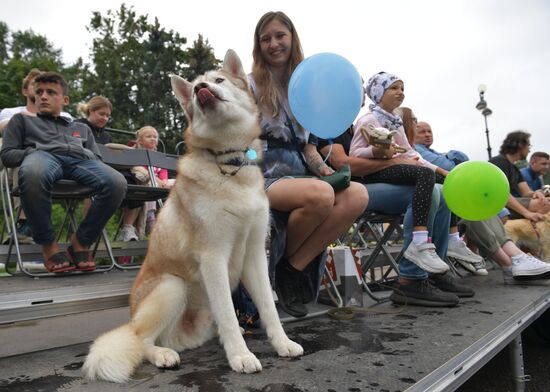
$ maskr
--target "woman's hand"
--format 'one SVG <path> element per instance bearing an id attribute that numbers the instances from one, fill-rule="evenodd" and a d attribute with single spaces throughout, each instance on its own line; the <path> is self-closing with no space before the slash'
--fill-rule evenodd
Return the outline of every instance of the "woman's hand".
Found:
<path id="1" fill-rule="evenodd" d="M 321 176 L 327 176 L 333 174 L 335 171 L 330 167 L 325 164 L 323 167 L 321 167 L 319 171 Z"/>
<path id="2" fill-rule="evenodd" d="M 396 156 L 398 157 L 395 157 L 390 160 L 394 165 L 401 164 L 406 164 L 416 166 L 422 166 L 418 158 L 403 158 L 400 156 Z"/>
<path id="3" fill-rule="evenodd" d="M 535 223 L 544 219 L 544 215 L 539 213 L 535 212 L 528 211 L 524 216 L 526 218 L 530 220 Z"/>

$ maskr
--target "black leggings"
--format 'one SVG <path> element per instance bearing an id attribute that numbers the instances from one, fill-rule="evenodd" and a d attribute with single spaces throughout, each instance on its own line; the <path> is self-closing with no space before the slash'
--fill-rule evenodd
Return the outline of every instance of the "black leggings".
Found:
<path id="1" fill-rule="evenodd" d="M 435 176 L 434 171 L 427 167 L 402 164 L 391 166 L 377 172 L 363 177 L 363 182 L 367 184 L 370 183 L 387 183 L 401 185 L 415 185 L 412 201 L 413 226 L 427 226 L 428 220 L 428 216 L 431 205 L 432 192 L 435 184 Z"/>
<path id="2" fill-rule="evenodd" d="M 452 212 L 451 211 L 450 220 L 450 227 L 453 227 L 457 226 L 458 219 L 456 215 Z M 446 177 L 443 175 L 439 173 L 436 173 L 436 183 L 441 184 L 443 184 Z"/>

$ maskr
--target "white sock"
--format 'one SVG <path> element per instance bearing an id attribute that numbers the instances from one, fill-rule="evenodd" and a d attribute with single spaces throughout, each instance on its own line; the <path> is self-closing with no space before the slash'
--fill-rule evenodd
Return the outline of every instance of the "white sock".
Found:
<path id="1" fill-rule="evenodd" d="M 449 233 L 449 242 L 456 242 L 460 241 L 459 231 L 454 233 Z"/>
<path id="2" fill-rule="evenodd" d="M 511 274 L 512 272 L 512 268 L 511 266 L 509 267 L 502 267 L 503 272 L 506 273 Z"/>
<path id="3" fill-rule="evenodd" d="M 417 245 L 429 242 L 428 241 L 428 231 L 414 231 L 412 232 L 413 236 L 412 241 L 415 245 Z"/>

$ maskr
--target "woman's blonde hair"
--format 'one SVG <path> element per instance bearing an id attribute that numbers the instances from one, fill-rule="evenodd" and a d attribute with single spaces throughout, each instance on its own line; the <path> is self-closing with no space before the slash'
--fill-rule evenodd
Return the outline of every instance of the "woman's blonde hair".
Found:
<path id="1" fill-rule="evenodd" d="M 268 12 L 261 17 L 256 26 L 254 36 L 253 59 L 252 75 L 257 87 L 259 98 L 259 105 L 264 107 L 275 117 L 278 113 L 281 100 L 286 98 L 288 82 L 293 71 L 304 58 L 303 52 L 298 34 L 290 18 L 282 12 L 279 11 L 275 12 Z M 274 20 L 278 21 L 287 27 L 291 34 L 292 39 L 290 56 L 287 69 L 283 80 L 279 81 L 280 85 L 276 85 L 269 65 L 263 57 L 261 51 L 260 35 L 265 26 Z"/>
<path id="2" fill-rule="evenodd" d="M 143 135 L 148 131 L 154 131 L 157 135 L 158 136 L 158 131 L 152 126 L 146 125 L 141 128 L 135 132 L 136 136 L 136 148 L 143 148 L 142 141 Z"/>
<path id="3" fill-rule="evenodd" d="M 110 101 L 106 98 L 102 96 L 93 96 L 89 101 L 85 103 L 81 103 L 77 105 L 77 111 L 87 118 L 90 114 L 90 112 L 98 110 L 105 107 L 109 108 L 112 112 L 112 105 Z"/>

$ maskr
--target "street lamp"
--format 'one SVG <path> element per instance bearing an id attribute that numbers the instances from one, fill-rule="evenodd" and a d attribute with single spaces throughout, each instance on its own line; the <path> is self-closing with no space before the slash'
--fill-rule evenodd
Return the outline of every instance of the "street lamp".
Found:
<path id="1" fill-rule="evenodd" d="M 484 94 L 488 88 L 484 84 L 480 84 L 478 89 L 480 100 L 476 105 L 476 109 L 478 109 L 484 117 L 485 123 L 485 130 L 487 142 L 487 146 L 488 156 L 491 160 L 491 149 L 489 135 L 489 131 L 487 123 L 487 117 L 492 114 L 492 110 L 487 107 L 487 103 L 484 98 Z"/>

